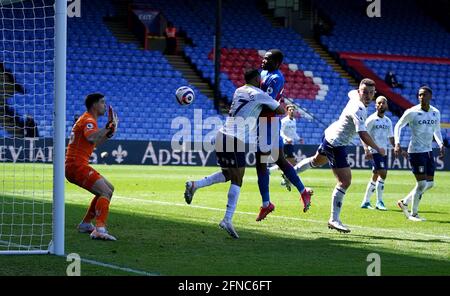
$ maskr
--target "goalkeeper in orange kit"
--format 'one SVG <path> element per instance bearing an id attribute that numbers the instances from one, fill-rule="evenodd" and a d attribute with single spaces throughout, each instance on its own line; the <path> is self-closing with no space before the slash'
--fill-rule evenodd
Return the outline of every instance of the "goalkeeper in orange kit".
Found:
<path id="1" fill-rule="evenodd" d="M 99 93 L 92 93 L 87 96 L 85 100 L 85 104 L 87 111 L 77 120 L 72 129 L 66 155 L 65 166 L 65 174 L 68 181 L 85 189 L 95 195 L 91 202 L 87 212 L 82 221 L 78 226 L 78 230 L 83 233 L 90 233 L 91 239 L 116 240 L 116 238 L 108 233 L 106 229 L 106 222 L 109 210 L 109 206 L 114 190 L 114 186 L 89 165 L 89 158 L 95 147 L 100 145 L 113 136 L 117 129 L 118 123 L 118 117 L 110 105 L 108 112 L 108 122 L 105 128 L 98 128 L 97 123 L 97 118 L 106 114 L 106 104 L 104 95 Z M 96 222 L 95 226 L 90 222 L 95 218 Z"/>

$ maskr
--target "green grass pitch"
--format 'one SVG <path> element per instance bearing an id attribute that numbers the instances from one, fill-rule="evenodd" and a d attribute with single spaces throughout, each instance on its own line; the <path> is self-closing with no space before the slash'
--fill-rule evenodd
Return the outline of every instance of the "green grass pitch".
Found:
<path id="1" fill-rule="evenodd" d="M 371 171 L 354 170 L 352 185 L 345 197 L 341 218 L 353 231 L 349 234 L 341 234 L 327 228 L 327 222 L 330 212 L 330 196 L 336 182 L 331 171 L 324 169 L 309 170 L 301 175 L 303 182 L 315 190 L 311 211 L 302 213 L 298 195 L 295 191 L 287 192 L 280 184 L 279 172 L 272 175 L 270 187 L 272 200 L 277 209 L 262 222 L 254 221 L 261 202 L 254 167 L 247 169 L 234 222 L 241 239 L 235 240 L 217 226 L 223 216 L 227 199 L 228 184 L 221 184 L 198 190 L 191 205 L 186 205 L 183 198 L 184 184 L 187 179 L 198 179 L 217 171 L 217 167 L 96 166 L 96 169 L 115 185 L 115 192 L 110 208 L 109 231 L 119 239 L 115 242 L 92 241 L 87 234 L 78 234 L 75 228 L 84 214 L 91 198 L 92 194 L 66 182 L 66 253 L 78 253 L 82 258 L 125 268 L 121 270 L 86 262 L 81 262 L 81 275 L 135 275 L 137 271 L 163 275 L 365 275 L 368 264 L 367 257 L 371 252 L 381 255 L 381 275 L 450 275 L 450 172 L 436 172 L 435 187 L 424 195 L 420 207 L 420 213 L 429 220 L 425 222 L 409 222 L 395 205 L 396 201 L 410 191 L 415 183 L 410 171 L 390 171 L 385 186 L 385 201 L 388 211 L 364 210 L 359 208 Z M 21 256 L 0 255 L 0 275 L 64 275 L 68 264 L 65 258 L 45 255 Z M 4 176 L 3 193 L 11 190 L 12 180 Z M 50 181 L 43 184 L 37 179 L 34 186 L 46 187 L 51 192 Z M 46 181 L 51 180 L 51 166 L 45 166 Z M 23 169 L 31 175 L 28 165 L 20 165 Z M 22 186 L 19 179 L 15 184 L 16 188 Z M 20 175 L 20 169 L 16 169 L 16 176 Z"/>

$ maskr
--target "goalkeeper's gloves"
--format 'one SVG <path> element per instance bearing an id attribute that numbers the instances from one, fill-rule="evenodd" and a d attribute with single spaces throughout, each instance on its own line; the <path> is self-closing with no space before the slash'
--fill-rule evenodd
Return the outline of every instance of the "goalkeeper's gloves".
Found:
<path id="1" fill-rule="evenodd" d="M 106 137 L 111 138 L 114 134 L 117 129 L 119 120 L 117 115 L 118 114 L 114 112 L 112 106 L 109 106 L 108 115 L 108 121 L 105 128 L 109 130 L 107 134 L 106 133 Z"/>

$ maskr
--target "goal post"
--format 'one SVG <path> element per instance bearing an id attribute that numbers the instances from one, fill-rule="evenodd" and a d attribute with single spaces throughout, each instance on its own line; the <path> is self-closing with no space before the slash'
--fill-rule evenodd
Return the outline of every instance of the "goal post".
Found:
<path id="1" fill-rule="evenodd" d="M 53 244 L 49 251 L 57 255 L 64 255 L 65 245 L 64 246 L 65 209 L 64 204 L 65 194 L 65 168 L 64 164 L 65 160 L 65 133 L 66 111 L 66 58 L 67 36 L 67 0 L 56 0 L 55 7 L 56 14 L 55 17 L 55 93 L 54 108 L 55 112 L 54 125 L 54 156 L 53 169 L 54 173 L 53 182 L 53 237 Z"/>
<path id="2" fill-rule="evenodd" d="M 67 0 L 0 0 L 0 254 L 48 254 L 65 255 L 64 238 L 65 216 L 64 209 L 64 191 L 65 177 L 64 173 L 66 109 L 66 70 Z"/>

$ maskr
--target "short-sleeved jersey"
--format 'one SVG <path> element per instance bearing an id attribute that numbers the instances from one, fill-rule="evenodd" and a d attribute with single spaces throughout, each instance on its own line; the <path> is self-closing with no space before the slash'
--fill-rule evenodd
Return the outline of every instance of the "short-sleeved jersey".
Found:
<path id="1" fill-rule="evenodd" d="M 438 143 L 442 147 L 442 137 L 440 129 L 440 111 L 436 108 L 430 105 L 428 112 L 423 110 L 420 104 L 407 109 L 397 123 L 394 130 L 394 136 L 396 144 L 400 143 L 400 133 L 402 128 L 408 123 L 411 130 L 411 137 L 408 149 L 408 153 L 420 153 L 432 151 L 432 147 L 433 135 Z"/>
<path id="2" fill-rule="evenodd" d="M 353 139 L 356 133 L 362 131 L 366 131 L 365 122 L 367 118 L 367 110 L 364 104 L 360 101 L 358 91 L 356 90 L 351 90 L 348 95 L 350 99 L 349 100 L 346 106 L 343 110 L 338 120 L 331 124 L 325 131 L 325 138 L 327 142 L 333 146 L 346 146 L 350 144 Z"/>
<path id="3" fill-rule="evenodd" d="M 267 106 L 270 110 L 275 110 L 280 104 L 269 96 L 269 95 L 258 88 L 250 85 L 244 85 L 235 91 L 232 104 L 230 108 L 229 116 L 221 130 L 223 133 L 237 138 L 244 142 L 249 142 L 245 140 L 246 133 L 255 133 L 257 123 L 257 119 L 262 111 L 263 106 Z"/>
<path id="4" fill-rule="evenodd" d="M 261 83 L 260 88 L 275 100 L 279 101 L 283 92 L 285 80 L 283 74 L 278 70 L 270 72 L 264 69 L 261 73 Z M 261 111 L 261 117 L 274 117 L 275 113 L 265 110 Z"/>
<path id="5" fill-rule="evenodd" d="M 386 152 L 389 143 L 391 143 L 389 139 L 393 137 L 393 128 L 391 120 L 385 115 L 382 117 L 378 116 L 377 112 L 375 112 L 366 119 L 366 125 L 367 131 L 377 145 L 378 146 L 384 148 Z M 369 151 L 372 153 L 378 153 L 376 150 L 369 146 Z"/>
<path id="6" fill-rule="evenodd" d="M 297 133 L 296 124 L 296 118 L 290 119 L 288 115 L 281 120 L 281 127 L 280 134 L 283 139 L 283 143 L 286 144 L 288 140 L 294 141 L 298 141 L 300 138 Z"/>
<path id="7" fill-rule="evenodd" d="M 79 164 L 83 164 L 88 165 L 90 156 L 95 148 L 95 144 L 91 143 L 87 139 L 90 135 L 98 130 L 97 122 L 93 116 L 89 113 L 85 112 L 77 121 L 74 125 L 71 132 L 69 143 L 66 154 L 66 164 L 71 163 L 79 165 Z"/>
<path id="8" fill-rule="evenodd" d="M 274 99 L 278 101 L 283 93 L 285 80 L 283 74 L 278 70 L 273 71 L 269 73 L 266 69 L 261 72 L 261 89 L 268 94 Z"/>

